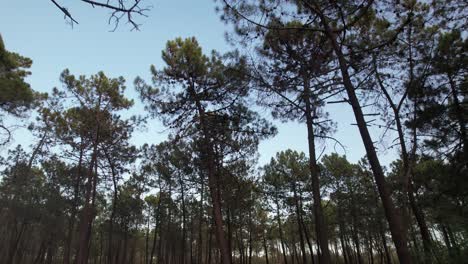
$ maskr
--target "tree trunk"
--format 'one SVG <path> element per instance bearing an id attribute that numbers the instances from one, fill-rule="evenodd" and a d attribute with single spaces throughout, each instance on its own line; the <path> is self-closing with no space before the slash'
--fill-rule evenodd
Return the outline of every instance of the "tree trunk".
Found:
<path id="1" fill-rule="evenodd" d="M 207 255 L 206 253 L 207 260 L 207 264 L 211 264 L 212 254 L 212 227 L 210 227 L 209 232 L 209 239 L 207 249 Z"/>
<path id="2" fill-rule="evenodd" d="M 280 240 L 282 251 L 283 256 L 284 260 L 284 264 L 286 264 L 288 263 L 286 253 L 283 236 L 283 233 L 282 228 L 280 215 L 279 210 L 279 202 L 277 196 L 276 199 L 276 205 L 278 229 L 280 238 Z"/>
<path id="3" fill-rule="evenodd" d="M 216 230 L 216 235 L 221 255 L 221 260 L 223 264 L 231 264 L 231 254 L 229 251 L 228 243 L 225 236 L 222 214 L 220 190 L 217 188 L 219 179 L 219 175 L 216 175 L 216 168 L 213 145 L 211 144 L 209 131 L 205 114 L 205 111 L 202 106 L 194 89 L 193 85 L 189 85 L 190 92 L 196 102 L 196 107 L 198 112 L 203 135 L 202 158 L 208 177 L 208 185 L 213 206 L 213 214 Z"/>
<path id="4" fill-rule="evenodd" d="M 202 263 L 203 255 L 203 238 L 202 234 L 203 218 L 203 211 L 204 191 L 204 178 L 205 177 L 201 176 L 201 180 L 200 199 L 199 215 L 198 232 L 198 236 L 197 247 L 198 251 L 197 256 L 197 264 L 201 264 Z"/>
<path id="5" fill-rule="evenodd" d="M 232 241 L 233 235 L 231 222 L 232 214 L 231 216 L 231 211 L 228 206 L 227 211 L 227 230 L 228 234 L 227 235 L 229 251 L 232 252 Z M 233 262 L 232 255 L 231 253 L 231 262 Z"/>
<path id="6" fill-rule="evenodd" d="M 16 228 L 17 224 L 15 222 L 15 232 L 12 232 L 12 234 L 10 242 L 10 248 L 9 248 L 6 260 L 6 263 L 13 263 L 18 247 L 21 241 L 27 225 L 26 222 L 22 222 L 19 232 L 16 232 Z"/>
<path id="7" fill-rule="evenodd" d="M 97 165 L 97 150 L 99 139 L 99 126 L 96 130 L 95 140 L 93 144 L 93 150 L 90 165 L 88 171 L 85 198 L 85 202 L 84 207 L 82 211 L 79 232 L 79 238 L 78 242 L 77 255 L 75 260 L 75 264 L 88 264 L 89 246 L 91 231 L 92 223 L 94 219 L 94 198 L 97 186 L 96 187 L 97 177 L 93 172 L 94 167 Z"/>
<path id="8" fill-rule="evenodd" d="M 144 260 L 144 264 L 149 264 L 148 253 L 149 255 L 149 240 L 150 224 L 151 212 L 148 212 L 147 223 L 145 238 L 145 251 Z"/>
<path id="9" fill-rule="evenodd" d="M 391 264 L 392 262 L 390 252 L 388 248 L 385 234 L 381 226 L 379 226 L 379 232 L 382 240 L 382 244 L 384 249 L 386 261 L 387 264 Z"/>
<path id="10" fill-rule="evenodd" d="M 266 235 L 264 232 L 263 239 L 263 245 L 265 253 L 265 258 L 266 264 L 269 264 L 268 248 L 267 244 Z"/>
<path id="11" fill-rule="evenodd" d="M 300 223 L 304 232 L 305 238 L 306 241 L 310 252 L 311 262 L 313 264 L 315 264 L 313 247 L 311 241 L 310 235 L 306 225 L 305 225 L 303 216 L 302 211 L 302 195 L 299 196 L 300 200 L 300 206 L 301 212 L 300 219 Z"/>
<path id="12" fill-rule="evenodd" d="M 78 209 L 77 210 L 80 188 L 80 184 L 82 172 L 83 153 L 83 149 L 81 146 L 80 151 L 77 172 L 75 175 L 74 195 L 72 205 L 68 228 L 66 244 L 65 246 L 63 264 L 70 264 L 71 252 L 71 245 L 73 238 L 73 233 L 75 224 L 75 220 Z"/>
<path id="13" fill-rule="evenodd" d="M 252 225 L 251 214 L 250 210 L 248 214 L 249 216 L 249 247 L 248 264 L 252 264 L 253 245 Z"/>
<path id="14" fill-rule="evenodd" d="M 344 239 L 343 231 L 341 226 L 340 224 L 339 230 L 340 234 L 339 239 L 340 237 L 340 242 L 342 250 L 343 257 L 344 259 L 344 263 L 347 264 L 351 261 L 348 261 L 348 256 Z"/>
<path id="15" fill-rule="evenodd" d="M 426 263 L 432 262 L 431 256 L 432 254 L 432 240 L 425 219 L 424 214 L 417 204 L 414 191 L 414 188 L 411 177 L 414 163 L 414 157 L 410 158 L 406 145 L 404 133 L 400 115 L 400 110 L 406 96 L 403 96 L 397 106 L 393 101 L 383 82 L 380 77 L 375 60 L 374 58 L 374 66 L 376 74 L 377 82 L 389 103 L 394 115 L 401 153 L 403 166 L 403 170 L 401 174 L 402 180 L 403 190 L 407 197 L 409 204 L 414 215 L 423 241 L 426 259 L 425 258 Z M 416 127 L 413 130 L 413 138 L 416 138 Z M 413 153 L 415 153 L 417 144 L 415 139 Z"/>
<path id="16" fill-rule="evenodd" d="M 111 161 L 110 157 L 106 154 L 109 163 L 111 167 L 112 180 L 113 184 L 113 195 L 112 204 L 111 215 L 109 220 L 109 224 L 108 245 L 108 263 L 111 264 L 112 262 L 112 256 L 113 236 L 113 227 L 116 208 L 116 205 L 118 197 L 117 181 L 116 176 L 116 172 L 112 162 Z"/>
<path id="17" fill-rule="evenodd" d="M 159 198 L 158 203 L 155 214 L 155 220 L 154 233 L 151 251 L 149 259 L 149 264 L 152 264 L 153 262 L 153 258 L 155 251 L 157 242 L 157 238 L 159 233 L 158 230 L 160 226 L 159 222 L 160 220 L 160 214 L 161 198 L 162 192 L 160 176 L 159 175 L 158 181 L 160 189 L 159 188 L 159 193 L 160 197 Z M 160 260 L 158 257 L 158 262 L 160 262 Z"/>
<path id="18" fill-rule="evenodd" d="M 328 230 L 323 213 L 323 207 L 322 209 L 321 199 L 319 177 L 319 170 L 316 159 L 315 148 L 315 137 L 313 127 L 313 119 L 310 99 L 311 97 L 308 77 L 304 78 L 304 99 L 306 107 L 306 120 L 308 139 L 309 165 L 311 176 L 313 200 L 313 208 L 315 219 L 315 228 L 320 248 L 319 261 L 322 264 L 328 264 L 331 262 L 329 249 L 328 246 Z"/>
<path id="19" fill-rule="evenodd" d="M 185 264 L 186 260 L 185 252 L 186 250 L 186 218 L 185 199 L 185 188 L 182 177 L 183 176 L 179 175 L 179 180 L 181 191 L 182 211 L 182 239 L 181 244 L 182 242 L 181 248 L 182 252 L 181 256 L 182 262 L 180 263 Z"/>
<path id="20" fill-rule="evenodd" d="M 348 100 L 352 107 L 356 120 L 366 151 L 367 157 L 369 161 L 383 205 L 385 213 L 387 219 L 398 256 L 401 263 L 410 264 L 412 263 L 412 259 L 408 249 L 406 233 L 405 234 L 400 217 L 397 212 L 391 199 L 389 190 L 386 184 L 385 177 L 371 137 L 358 99 L 356 95 L 355 88 L 351 81 L 348 69 L 348 63 L 341 49 L 341 47 L 337 42 L 336 35 L 330 27 L 328 20 L 320 10 L 315 11 L 320 18 L 326 34 L 338 59 L 340 69 L 342 76 L 345 89 L 348 95 Z"/>
<path id="21" fill-rule="evenodd" d="M 301 210 L 298 197 L 297 194 L 295 179 L 293 179 L 293 190 L 294 200 L 296 212 L 297 225 L 298 229 L 299 239 L 302 256 L 302 262 L 303 264 L 307 264 L 307 254 L 306 254 L 304 238 L 303 234 L 303 230 L 301 222 Z"/>

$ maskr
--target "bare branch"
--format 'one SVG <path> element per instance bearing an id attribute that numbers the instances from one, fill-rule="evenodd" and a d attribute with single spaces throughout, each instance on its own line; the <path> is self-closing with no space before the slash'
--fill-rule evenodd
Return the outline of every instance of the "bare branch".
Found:
<path id="1" fill-rule="evenodd" d="M 55 0 L 51 0 L 54 5 L 58 8 L 64 13 L 65 17 L 68 17 L 71 21 L 73 26 L 73 23 L 79 24 L 71 15 L 68 10 L 64 7 L 58 4 Z"/>
<path id="2" fill-rule="evenodd" d="M 111 12 L 108 22 L 109 24 L 114 23 L 114 27 L 112 31 L 115 31 L 119 24 L 121 19 L 126 18 L 128 24 L 131 24 L 133 30 L 139 30 L 139 25 L 134 19 L 134 15 L 140 16 L 147 17 L 146 12 L 150 10 L 152 6 L 141 7 L 142 0 L 136 0 L 130 5 L 127 4 L 127 1 L 123 0 L 109 1 L 111 0 L 103 1 L 103 2 L 91 0 L 78 0 L 92 6 L 93 8 L 98 7 L 110 10 Z M 70 19 L 71 23 L 75 23 L 78 24 L 78 22 L 71 14 L 68 9 L 61 5 L 55 0 L 51 0 L 54 5 L 61 10 L 64 14 L 66 18 Z"/>

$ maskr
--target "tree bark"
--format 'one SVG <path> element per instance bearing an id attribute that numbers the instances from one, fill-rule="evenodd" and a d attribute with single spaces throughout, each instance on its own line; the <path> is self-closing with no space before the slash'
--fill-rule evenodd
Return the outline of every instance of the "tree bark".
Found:
<path id="1" fill-rule="evenodd" d="M 87 264 L 89 255 L 89 242 L 91 234 L 91 228 L 94 217 L 94 199 L 94 194 L 96 190 L 97 175 L 95 175 L 93 170 L 96 165 L 97 161 L 98 150 L 97 150 L 99 139 L 99 127 L 97 127 L 96 132 L 95 139 L 93 143 L 93 150 L 89 167 L 87 174 L 87 179 L 84 208 L 83 208 L 81 216 L 81 221 L 79 231 L 80 236 L 78 242 L 77 255 L 75 260 L 75 264 Z"/>
<path id="2" fill-rule="evenodd" d="M 313 208 L 315 219 L 315 228 L 320 248 L 319 261 L 322 264 L 328 264 L 331 262 L 328 244 L 328 230 L 323 213 L 323 207 L 322 209 L 321 199 L 319 177 L 319 170 L 316 159 L 315 146 L 315 138 L 313 124 L 313 120 L 311 104 L 310 100 L 311 96 L 308 78 L 304 77 L 304 99 L 306 107 L 306 120 L 308 139 L 309 165 L 311 176 L 313 200 Z"/>
<path id="3" fill-rule="evenodd" d="M 410 264 L 412 263 L 412 259 L 408 249 L 406 233 L 405 234 L 400 217 L 397 212 L 391 199 L 389 190 L 386 184 L 385 177 L 371 137 L 358 99 L 348 71 L 348 63 L 341 49 L 341 47 L 337 42 L 337 38 L 335 32 L 330 27 L 328 20 L 320 10 L 313 10 L 320 18 L 322 24 L 326 35 L 331 43 L 331 44 L 339 63 L 339 67 L 341 72 L 345 89 L 348 95 L 348 100 L 352 107 L 356 120 L 366 151 L 367 157 L 369 161 L 383 205 L 385 213 L 387 219 L 398 256 L 401 263 Z"/>
<path id="4" fill-rule="evenodd" d="M 306 254 L 304 238 L 303 234 L 303 230 L 301 222 L 301 210 L 297 193 L 295 179 L 293 179 L 293 190 L 294 200 L 296 212 L 296 217 L 298 230 L 300 246 L 302 255 L 302 260 L 303 264 L 307 264 L 307 254 Z"/>
<path id="5" fill-rule="evenodd" d="M 223 264 L 231 264 L 231 254 L 229 251 L 228 243 L 225 236 L 222 214 L 221 203 L 221 198 L 219 190 L 217 187 L 219 179 L 219 175 L 216 175 L 215 167 L 216 169 L 213 145 L 212 145 L 209 134 L 210 135 L 204 110 L 192 84 L 189 87 L 191 94 L 195 101 L 203 134 L 202 159 L 205 164 L 205 170 L 207 171 L 208 179 L 208 185 L 213 206 L 213 213 L 216 230 L 216 235 L 221 255 L 221 260 Z"/>
<path id="6" fill-rule="evenodd" d="M 269 264 L 268 246 L 267 245 L 266 235 L 264 232 L 263 239 L 263 245 L 265 253 L 265 258 L 266 264 Z"/>
<path id="7" fill-rule="evenodd" d="M 185 264 L 186 260 L 185 252 L 186 250 L 186 217 L 185 198 L 185 188 L 183 180 L 181 175 L 179 175 L 179 180 L 181 191 L 182 211 L 182 239 L 181 244 L 182 242 L 181 248 L 182 252 L 181 257 L 182 261 L 180 262 L 183 264 Z"/>
<path id="8" fill-rule="evenodd" d="M 288 263 L 286 253 L 283 236 L 282 226 L 281 221 L 280 214 L 279 210 L 280 210 L 279 206 L 279 202 L 277 196 L 276 199 L 276 205 L 278 229 L 280 238 L 280 240 L 282 251 L 283 256 L 284 260 L 284 264 L 286 264 Z"/>
<path id="9" fill-rule="evenodd" d="M 400 111 L 408 91 L 405 92 L 398 105 L 393 101 L 383 82 L 380 77 L 375 60 L 374 58 L 374 67 L 375 69 L 377 82 L 385 96 L 393 112 L 397 130 L 401 153 L 403 166 L 403 170 L 401 174 L 402 180 L 403 190 L 409 202 L 410 207 L 415 217 L 423 242 L 426 259 L 425 258 L 426 263 L 432 262 L 432 240 L 426 223 L 424 214 L 417 204 L 412 179 L 412 173 L 414 161 L 414 157 L 410 158 L 406 145 L 403 128 L 400 115 Z M 416 129 L 413 129 L 413 138 L 416 138 Z M 416 142 L 414 142 L 414 148 L 413 152 L 415 152 Z M 412 57 L 410 55 L 410 61 L 412 61 Z M 410 83 L 414 82 L 410 79 Z"/>

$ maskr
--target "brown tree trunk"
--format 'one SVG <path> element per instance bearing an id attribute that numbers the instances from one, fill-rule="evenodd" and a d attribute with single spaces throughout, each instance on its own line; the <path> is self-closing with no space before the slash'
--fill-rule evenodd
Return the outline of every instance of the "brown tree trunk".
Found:
<path id="1" fill-rule="evenodd" d="M 315 220 L 315 228 L 320 249 L 319 260 L 320 264 L 328 264 L 331 262 L 328 244 L 328 230 L 323 213 L 321 201 L 319 177 L 319 170 L 316 159 L 315 146 L 315 137 L 313 127 L 313 119 L 310 99 L 311 97 L 308 78 L 304 78 L 304 99 L 306 107 L 306 120 L 308 139 L 309 163 L 309 170 L 310 168 L 312 186 L 313 202 L 313 208 Z"/>
<path id="2" fill-rule="evenodd" d="M 384 249 L 386 262 L 387 264 L 391 264 L 392 262 L 390 252 L 388 248 L 385 234 L 381 226 L 379 226 L 379 232 L 382 240 L 382 244 Z"/>
<path id="3" fill-rule="evenodd" d="M 197 256 L 197 264 L 201 264 L 202 263 L 203 255 L 203 238 L 202 234 L 203 218 L 203 211 L 204 191 L 204 178 L 202 175 L 201 180 L 200 199 L 199 213 L 198 232 L 198 236 L 197 247 L 198 251 Z"/>
<path id="4" fill-rule="evenodd" d="M 369 260 L 370 264 L 374 264 L 374 260 L 373 245 L 372 236 L 370 232 L 370 229 L 368 229 L 367 234 L 368 232 L 368 237 L 369 253 Z"/>
<path id="5" fill-rule="evenodd" d="M 161 196 L 162 192 L 160 180 L 159 178 L 158 180 L 160 187 L 160 189 L 159 194 L 160 192 L 160 197 L 158 201 L 158 204 L 156 209 L 155 218 L 154 235 L 153 237 L 152 246 L 148 263 L 151 264 L 153 263 L 153 259 L 156 248 L 157 240 L 158 235 L 160 235 L 160 232 L 158 232 L 158 228 L 160 230 L 160 216 Z M 160 261 L 159 257 L 158 259 L 158 263 Z"/>
<path id="6" fill-rule="evenodd" d="M 185 252 L 186 250 L 186 217 L 185 198 L 185 188 L 183 180 L 181 175 L 179 175 L 179 182 L 181 190 L 181 194 L 182 212 L 182 239 L 181 244 L 182 242 L 181 248 L 182 252 L 181 253 L 182 264 L 185 264 L 186 260 Z"/>
<path id="7" fill-rule="evenodd" d="M 149 255 L 149 242 L 150 224 L 150 212 L 149 212 L 147 220 L 147 224 L 145 238 L 145 251 L 144 260 L 144 264 L 149 264 L 148 253 Z"/>
<path id="8" fill-rule="evenodd" d="M 66 243 L 64 251 L 64 255 L 63 264 L 70 264 L 71 252 L 71 244 L 73 239 L 73 235 L 75 223 L 75 220 L 78 209 L 77 210 L 80 189 L 80 185 L 82 172 L 83 152 L 83 147 L 81 147 L 80 152 L 77 169 L 77 173 L 75 175 L 74 194 L 69 222 Z"/>
<path id="9" fill-rule="evenodd" d="M 99 139 L 99 126 L 96 130 L 95 140 L 93 144 L 93 150 L 91 158 L 90 165 L 88 171 L 85 198 L 85 202 L 84 207 L 82 211 L 81 221 L 79 231 L 79 238 L 78 242 L 77 255 L 75 260 L 75 264 L 88 264 L 89 246 L 89 242 L 90 240 L 92 223 L 94 218 L 94 199 L 96 191 L 97 176 L 93 170 L 97 164 L 97 150 Z"/>
<path id="10" fill-rule="evenodd" d="M 357 225 L 359 220 L 357 218 L 356 211 L 355 198 L 354 200 L 355 195 L 351 188 L 350 196 L 351 194 L 350 202 L 351 200 L 351 208 L 350 208 L 352 220 L 351 233 L 351 237 L 354 243 L 356 250 L 357 263 L 361 264 L 363 263 L 359 238 L 359 234 L 358 231 L 359 229 Z"/>
<path id="11" fill-rule="evenodd" d="M 276 199 L 277 218 L 278 228 L 279 234 L 282 251 L 283 256 L 284 260 L 284 264 L 286 264 L 288 263 L 286 253 L 284 241 L 283 236 L 282 226 L 281 221 L 279 210 L 280 210 L 279 206 L 279 202 L 277 197 Z"/>
<path id="12" fill-rule="evenodd" d="M 229 250 L 228 242 L 225 235 L 224 228 L 221 205 L 221 200 L 220 191 L 218 188 L 219 175 L 216 175 L 216 168 L 213 145 L 211 144 L 209 131 L 205 114 L 205 111 L 202 106 L 194 89 L 193 84 L 189 88 L 191 94 L 195 100 L 196 106 L 199 116 L 199 120 L 203 134 L 202 159 L 205 165 L 205 170 L 207 171 L 208 181 L 208 185 L 213 206 L 213 214 L 216 230 L 216 235 L 221 255 L 221 260 L 223 264 L 231 264 L 231 254 Z"/>
<path id="13" fill-rule="evenodd" d="M 297 225 L 298 229 L 299 239 L 302 256 L 302 260 L 303 264 L 307 264 L 307 254 L 306 254 L 304 238 L 303 234 L 303 230 L 301 222 L 301 210 L 298 197 L 297 194 L 295 179 L 293 179 L 293 188 L 294 200 L 296 212 Z"/>
<path id="14" fill-rule="evenodd" d="M 268 246 L 267 245 L 266 235 L 264 232 L 263 239 L 263 245 L 265 253 L 265 258 L 266 264 L 269 264 Z"/>
<path id="15" fill-rule="evenodd" d="M 303 216 L 302 211 L 302 195 L 299 196 L 300 200 L 300 206 L 301 212 L 300 219 L 300 223 L 304 232 L 305 238 L 306 241 L 310 252 L 311 262 L 313 264 L 315 264 L 313 247 L 311 241 L 310 235 L 306 225 L 305 225 Z"/>
<path id="16" fill-rule="evenodd" d="M 208 241 L 207 252 L 206 256 L 207 260 L 206 262 L 207 264 L 211 264 L 212 256 L 212 236 L 213 230 L 212 232 L 212 228 L 210 225 L 209 232 L 209 237 Z"/>
<path id="17" fill-rule="evenodd" d="M 342 232 L 343 232 L 341 226 L 340 229 L 340 234 L 339 239 L 340 237 L 340 242 L 342 250 L 343 257 L 344 259 L 344 263 L 347 264 L 349 263 L 348 258 L 348 256 L 345 243 L 344 238 L 344 236 Z"/>
<path id="18" fill-rule="evenodd" d="M 113 236 L 113 227 L 116 208 L 116 205 L 118 197 L 117 181 L 116 176 L 116 172 L 113 164 L 111 161 L 110 157 L 106 154 L 107 158 L 111 168 L 111 173 L 113 185 L 113 195 L 112 204 L 111 215 L 109 220 L 109 224 L 108 245 L 108 263 L 111 264 L 112 262 L 112 256 Z"/>
<path id="19" fill-rule="evenodd" d="M 12 232 L 12 234 L 10 242 L 10 247 L 8 251 L 7 257 L 5 261 L 7 261 L 4 263 L 13 263 L 13 261 L 17 252 L 17 250 L 27 226 L 26 222 L 22 222 L 19 232 L 16 232 L 16 228 L 17 224 L 15 219 L 15 232 Z"/>
<path id="20" fill-rule="evenodd" d="M 374 58 L 374 65 L 376 73 L 377 82 L 389 103 L 394 115 L 398 135 L 402 158 L 403 167 L 402 176 L 402 183 L 404 190 L 403 190 L 407 197 L 412 211 L 415 217 L 423 242 L 426 259 L 425 258 L 426 263 L 431 263 L 432 247 L 432 240 L 425 219 L 424 214 L 417 204 L 411 176 L 414 162 L 410 161 L 415 158 L 410 159 L 405 140 L 403 126 L 401 122 L 400 111 L 406 96 L 403 96 L 398 104 L 394 103 L 382 80 L 381 79 Z M 416 129 L 413 129 L 413 138 L 416 138 Z M 416 141 L 415 139 L 413 152 L 416 152 Z"/>
<path id="21" fill-rule="evenodd" d="M 252 225 L 251 212 L 249 210 L 248 216 L 249 214 L 249 241 L 248 264 L 252 264 L 253 245 Z"/>
<path id="22" fill-rule="evenodd" d="M 401 263 L 410 264 L 412 263 L 412 259 L 408 249 L 407 238 L 402 225 L 401 219 L 396 210 L 390 196 L 390 193 L 386 184 L 386 180 L 371 137 L 359 101 L 356 94 L 354 85 L 352 84 L 348 70 L 348 63 L 341 49 L 341 47 L 337 42 L 337 38 L 335 32 L 330 27 L 328 20 L 320 10 L 314 10 L 320 18 L 326 34 L 338 59 L 339 65 L 343 80 L 343 83 L 348 96 L 349 103 L 351 104 L 367 155 L 382 202 L 385 214 L 387 219 L 398 256 Z"/>

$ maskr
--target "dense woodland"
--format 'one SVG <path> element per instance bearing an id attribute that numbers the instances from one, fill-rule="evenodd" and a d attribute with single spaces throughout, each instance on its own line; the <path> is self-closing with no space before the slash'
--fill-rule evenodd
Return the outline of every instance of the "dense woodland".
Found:
<path id="1" fill-rule="evenodd" d="M 203 49 L 194 37 L 170 39 L 161 54 L 165 65 L 150 67 L 151 80 L 136 77 L 134 82 L 100 72 L 90 76 L 83 76 L 65 69 L 60 76 L 60 86 L 45 94 L 37 92 L 26 82 L 32 60 L 8 47 L 8 39 L 0 40 L 0 146 L 2 150 L 0 188 L 0 263 L 62 263 L 221 264 L 436 263 L 468 263 L 468 78 L 467 3 L 461 0 L 395 1 L 224 0 L 213 2 L 222 22 L 234 29 L 227 39 L 238 49 L 224 54 Z M 287 149 L 279 152 L 266 164 L 258 164 L 258 146 L 261 141 L 276 136 L 275 122 L 296 121 L 307 129 L 308 153 Z M 352 111 L 355 117 L 348 129 L 358 129 L 367 154 L 356 163 L 350 162 L 340 149 L 342 143 L 333 136 L 338 123 L 326 111 L 337 103 L 343 111 Z M 134 29 L 145 30 L 135 20 L 144 18 L 146 8 L 141 1 L 120 1 L 74 1 L 110 11 L 112 24 L 126 19 Z M 166 141 L 135 146 L 130 142 L 136 130 L 155 120 L 161 121 L 170 133 Z M 16 145 L 11 123 L 30 122 L 28 128 L 35 138 L 31 146 Z M 383 150 L 377 147 L 376 131 L 389 142 L 386 147 L 398 157 L 386 167 L 379 161 Z M 146 110 L 135 117 L 124 113 L 134 105 L 134 100 L 125 96 L 124 89 L 135 89 Z M 72 11 L 54 0 L 59 16 L 62 11 L 69 22 L 79 25 Z M 270 116 L 258 114 L 258 109 L 268 109 Z M 335 145 L 337 150 L 322 149 Z"/>

